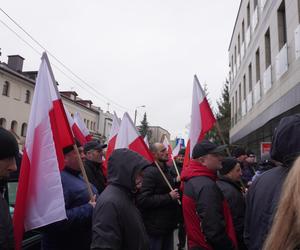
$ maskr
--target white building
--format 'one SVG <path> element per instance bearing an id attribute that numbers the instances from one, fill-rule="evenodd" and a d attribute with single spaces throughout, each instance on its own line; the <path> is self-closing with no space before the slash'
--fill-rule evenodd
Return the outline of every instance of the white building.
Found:
<path id="1" fill-rule="evenodd" d="M 239 9 L 232 35 L 229 48 L 229 62 L 230 70 L 229 75 L 230 85 L 231 119 L 230 141 L 234 144 L 240 144 L 245 145 L 259 154 L 260 143 L 264 141 L 268 142 L 271 141 L 272 134 L 280 119 L 284 116 L 300 112 L 300 27 L 299 23 L 300 19 L 300 0 L 242 0 Z"/>
<path id="2" fill-rule="evenodd" d="M 24 58 L 18 55 L 11 56 L 8 56 L 8 64 L 0 62 L 0 126 L 5 128 L 13 132 L 20 144 L 24 144 L 27 127 L 35 84 L 35 79 L 37 75 L 37 71 L 29 72 L 23 72 L 22 70 Z M 87 127 L 95 138 L 106 140 L 109 134 L 112 123 L 113 115 L 108 112 L 104 112 L 100 107 L 96 107 L 92 105 L 92 101 L 88 100 L 83 100 L 78 97 L 76 92 L 72 91 L 65 91 L 61 93 L 63 103 L 71 114 L 79 112 Z"/>

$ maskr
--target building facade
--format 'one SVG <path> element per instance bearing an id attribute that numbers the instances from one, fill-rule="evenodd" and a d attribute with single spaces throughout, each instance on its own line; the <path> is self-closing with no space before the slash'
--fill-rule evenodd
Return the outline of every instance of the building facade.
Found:
<path id="1" fill-rule="evenodd" d="M 0 62 L 0 126 L 10 130 L 16 137 L 20 145 L 24 145 L 28 123 L 35 83 L 35 79 L 37 75 L 37 71 L 29 72 L 22 72 L 24 58 L 18 55 L 8 56 L 8 63 Z M 109 112 L 105 112 L 99 107 L 93 106 L 91 100 L 83 100 L 79 98 L 76 92 L 72 91 L 61 91 L 61 97 L 66 108 L 72 115 L 76 112 L 79 112 L 87 127 L 93 136 L 104 141 L 107 139 L 111 128 L 113 115 Z"/>
<path id="2" fill-rule="evenodd" d="M 170 143 L 170 133 L 165 129 L 159 126 L 149 126 L 149 130 L 151 131 L 151 137 L 149 141 L 150 144 L 157 142 L 163 142 L 165 135 Z"/>
<path id="3" fill-rule="evenodd" d="M 233 144 L 240 144 L 250 148 L 258 154 L 260 153 L 260 147 L 262 142 L 270 142 L 274 129 L 282 117 L 292 114 L 300 112 L 300 11 L 300 0 L 242 0 L 239 9 L 232 35 L 229 48 L 229 64 L 230 70 L 229 75 L 230 87 L 231 119 L 230 142 Z"/>

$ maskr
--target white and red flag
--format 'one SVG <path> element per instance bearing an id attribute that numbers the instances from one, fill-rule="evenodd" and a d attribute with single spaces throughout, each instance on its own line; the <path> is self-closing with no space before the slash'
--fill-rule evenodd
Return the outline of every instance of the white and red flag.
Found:
<path id="1" fill-rule="evenodd" d="M 149 149 L 145 143 L 143 138 L 136 129 L 128 113 L 124 113 L 124 115 L 121 122 L 115 145 L 115 149 L 120 148 L 128 148 L 138 153 L 151 162 L 153 162 L 153 157 Z"/>
<path id="2" fill-rule="evenodd" d="M 144 141 L 148 148 L 149 148 L 149 143 L 147 134 L 146 136 L 145 134 Z"/>
<path id="3" fill-rule="evenodd" d="M 81 134 L 83 134 L 85 139 L 85 143 L 83 144 L 81 142 L 81 145 L 84 145 L 87 142 L 92 140 L 92 134 L 91 136 L 90 132 L 86 126 L 83 120 L 78 112 L 75 112 L 74 117 L 74 121 L 76 125 L 77 126 L 71 129 L 73 130 L 75 137 L 77 133 L 78 128 L 80 130 Z"/>
<path id="4" fill-rule="evenodd" d="M 79 141 L 82 146 L 87 142 L 87 141 L 84 135 L 79 128 L 75 122 L 69 111 L 68 111 L 65 106 L 65 109 L 68 121 L 71 129 L 73 133 L 73 136 Z"/>
<path id="5" fill-rule="evenodd" d="M 179 152 L 182 147 L 182 140 L 181 137 L 178 141 L 178 142 L 174 149 L 173 149 L 172 153 L 174 157 L 178 156 Z"/>
<path id="6" fill-rule="evenodd" d="M 214 125 L 216 121 L 205 94 L 200 84 L 196 75 L 195 74 L 193 85 L 192 110 L 191 115 L 190 132 L 185 154 L 184 166 L 187 166 L 189 157 L 191 157 L 192 151 L 195 145 L 199 142 L 203 140 L 205 135 Z"/>
<path id="7" fill-rule="evenodd" d="M 172 148 L 166 136 L 164 136 L 163 144 L 167 150 L 168 152 L 168 157 L 170 163 L 172 160 Z"/>
<path id="8" fill-rule="evenodd" d="M 67 118 L 56 84 L 51 67 L 46 53 L 43 53 L 42 60 L 37 77 L 26 138 L 20 173 L 13 221 L 16 250 L 20 250 L 24 231 L 26 231 L 46 225 L 61 220 L 66 219 L 65 203 L 61 181 L 60 172 L 64 165 L 64 161 L 63 148 L 74 144 L 72 133 Z"/>

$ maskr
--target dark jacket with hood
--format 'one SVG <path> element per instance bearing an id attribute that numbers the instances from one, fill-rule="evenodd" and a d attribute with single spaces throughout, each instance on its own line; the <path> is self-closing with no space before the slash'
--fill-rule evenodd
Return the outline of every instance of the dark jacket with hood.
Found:
<path id="1" fill-rule="evenodd" d="M 238 242 L 239 250 L 245 249 L 245 246 L 243 236 L 244 230 L 245 208 L 245 200 L 244 195 L 242 191 L 241 184 L 235 182 L 224 176 L 221 176 L 217 182 L 218 187 L 220 188 L 224 196 L 227 201 L 230 208 L 231 213 L 235 230 Z"/>
<path id="2" fill-rule="evenodd" d="M 251 185 L 246 196 L 245 232 L 244 233 L 245 242 L 249 250 L 258 250 L 262 249 L 263 244 L 271 227 L 281 193 L 281 189 L 284 181 L 294 160 L 300 153 L 300 141 L 297 135 L 300 135 L 300 114 L 295 115 L 282 118 L 274 132 L 270 154 L 272 159 L 282 163 L 283 165 L 274 168 L 261 174 Z"/>
<path id="3" fill-rule="evenodd" d="M 138 154 L 128 149 L 117 149 L 111 155 L 108 162 L 108 185 L 101 194 L 97 201 L 93 216 L 93 232 L 91 250 L 149 250 L 149 243 L 145 228 L 139 211 L 136 207 L 134 203 L 135 181 L 135 177 L 137 173 L 141 171 L 150 164 L 142 157 Z"/>
<path id="4" fill-rule="evenodd" d="M 64 196 L 67 220 L 65 220 L 48 225 L 41 229 L 43 233 L 42 246 L 43 244 L 43 250 L 63 250 L 67 249 L 80 250 L 85 250 L 90 249 L 93 206 L 89 204 L 90 198 L 85 181 L 84 181 L 80 171 L 76 171 L 67 167 L 65 167 L 61 174 L 61 178 Z M 96 188 L 92 185 L 90 185 L 94 194 L 98 194 Z"/>
<path id="5" fill-rule="evenodd" d="M 179 206 L 177 200 L 173 200 L 169 194 L 170 190 L 164 179 L 158 169 L 156 165 L 153 164 L 145 170 L 143 183 L 141 191 L 137 198 L 138 206 L 141 211 L 145 225 L 147 231 L 149 235 L 158 236 L 170 233 L 176 228 L 178 221 L 178 210 Z M 171 170 L 169 166 L 166 165 L 161 167 L 162 170 L 173 188 L 175 188 L 174 178 L 171 173 Z"/>
<path id="6" fill-rule="evenodd" d="M 86 159 L 84 163 L 85 168 L 88 179 L 97 189 L 99 194 L 105 189 L 106 183 L 106 179 L 103 172 L 103 163 L 100 163 L 96 162 Z"/>
<path id="7" fill-rule="evenodd" d="M 2 198 L 2 193 L 0 193 L 0 249 L 3 250 L 13 250 L 14 248 L 14 244 L 13 229 L 11 217 L 9 213 L 9 209 L 7 204 L 3 197 Z"/>
<path id="8" fill-rule="evenodd" d="M 183 186 L 183 197 L 182 201 L 183 211 L 188 241 L 189 249 L 210 250 L 214 249 L 223 250 L 231 250 L 236 249 L 237 243 L 231 215 L 229 207 L 216 183 L 217 178 L 216 173 L 210 170 L 206 167 L 195 161 L 191 160 L 189 166 L 182 171 L 181 178 L 184 183 Z"/>

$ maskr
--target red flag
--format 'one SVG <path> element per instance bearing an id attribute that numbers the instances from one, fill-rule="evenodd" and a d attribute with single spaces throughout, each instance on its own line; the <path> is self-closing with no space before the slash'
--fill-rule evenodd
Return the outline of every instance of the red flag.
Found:
<path id="1" fill-rule="evenodd" d="M 20 250 L 24 231 L 27 231 L 36 228 L 61 220 L 66 219 L 66 214 L 60 172 L 64 165 L 63 148 L 74 144 L 73 138 L 63 105 L 57 88 L 47 55 L 44 52 L 42 59 L 36 82 L 26 139 L 24 152 L 21 167 L 13 220 L 16 250 Z"/>
<path id="2" fill-rule="evenodd" d="M 192 151 L 194 147 L 198 142 L 202 141 L 205 135 L 215 124 L 216 120 L 211 109 L 204 92 L 200 84 L 196 75 L 194 77 L 192 108 L 190 128 L 190 133 L 185 155 L 184 163 L 184 167 L 188 165 L 188 160 L 190 156 L 191 158 Z"/>
<path id="3" fill-rule="evenodd" d="M 115 112 L 114 111 L 114 115 L 111 129 L 108 141 L 108 145 L 107 147 L 105 160 L 103 163 L 103 171 L 105 176 L 107 176 L 107 163 L 110 156 L 115 148 L 116 139 L 118 134 L 120 125 L 120 121 Z"/>
<path id="4" fill-rule="evenodd" d="M 82 146 L 87 142 L 86 138 L 83 133 L 82 133 L 80 129 L 75 122 L 68 110 L 65 108 L 66 113 L 69 124 L 70 128 L 71 127 L 74 137 L 79 141 Z"/>
<path id="5" fill-rule="evenodd" d="M 78 112 L 75 112 L 74 117 L 74 121 L 77 127 L 76 129 L 79 129 L 81 133 L 82 134 L 84 135 L 86 142 L 91 141 L 92 139 L 92 134 L 91 136 L 90 132 L 86 126 L 83 120 Z M 83 143 L 82 145 L 84 145 Z"/>
<path id="6" fill-rule="evenodd" d="M 125 113 L 121 122 L 118 134 L 116 140 L 115 148 L 128 148 L 138 153 L 151 162 L 154 162 L 153 157 L 147 146 L 144 141 L 144 140 L 137 130 L 128 114 L 129 113 Z"/>

